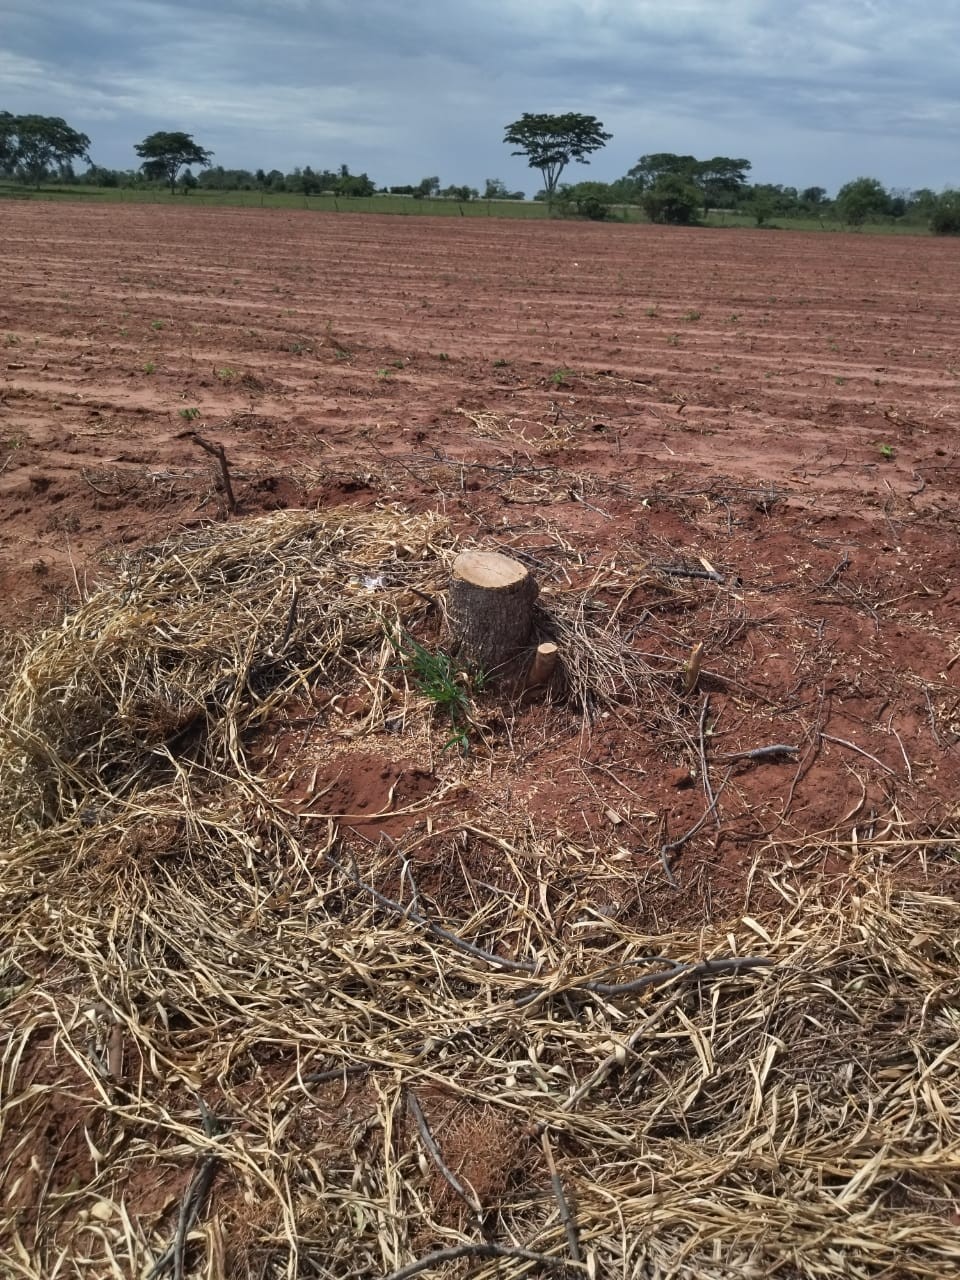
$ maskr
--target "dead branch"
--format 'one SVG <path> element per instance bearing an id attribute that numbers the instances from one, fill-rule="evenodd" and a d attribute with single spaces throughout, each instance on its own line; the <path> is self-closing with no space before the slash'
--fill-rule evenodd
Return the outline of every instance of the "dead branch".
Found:
<path id="1" fill-rule="evenodd" d="M 234 493 L 224 446 L 220 444 L 214 445 L 196 432 L 190 431 L 182 433 L 185 437 L 191 439 L 197 446 L 218 459 L 220 466 L 224 493 L 230 514 L 237 514 L 237 504 Z"/>
<path id="2" fill-rule="evenodd" d="M 695 569 L 686 567 L 657 564 L 651 564 L 650 568 L 669 577 L 680 577 L 707 580 L 722 584 L 725 580 L 717 570 L 709 571 L 704 568 Z"/>
<path id="3" fill-rule="evenodd" d="M 723 761 L 764 760 L 787 755 L 796 755 L 799 751 L 798 747 L 786 744 L 773 744 L 739 752 L 727 753 L 720 757 Z"/>
<path id="4" fill-rule="evenodd" d="M 886 772 L 892 775 L 896 776 L 896 771 L 875 756 L 851 741 L 820 732 L 819 736 L 825 741 L 830 742 L 847 748 L 863 756 L 871 761 Z"/>
<path id="5" fill-rule="evenodd" d="M 465 953 L 507 970 L 525 973 L 536 973 L 538 966 L 531 962 L 519 961 L 499 956 L 480 948 L 450 932 L 411 907 L 406 907 L 382 894 L 372 886 L 360 880 L 358 876 L 333 857 L 328 851 L 323 855 L 331 865 L 359 887 L 371 895 L 378 904 L 419 925 Z"/>
<path id="6" fill-rule="evenodd" d="M 706 752 L 705 725 L 709 707 L 709 695 L 704 697 L 699 719 L 698 730 L 698 744 L 702 783 L 705 796 L 719 828 L 719 819 L 716 813 L 716 802 L 711 786 Z"/>
<path id="7" fill-rule="evenodd" d="M 568 1203 L 560 1176 L 555 1163 L 548 1134 L 546 1130 L 541 1135 L 541 1142 L 551 1179 L 552 1188 L 557 1202 L 560 1219 L 566 1234 L 571 1257 L 577 1264 L 582 1261 L 579 1239 L 579 1230 Z"/>
<path id="8" fill-rule="evenodd" d="M 431 1269 L 443 1263 L 465 1257 L 490 1258 L 515 1258 L 537 1263 L 541 1266 L 553 1269 L 569 1268 L 572 1264 L 567 1259 L 553 1257 L 522 1248 L 485 1242 L 473 1242 L 435 1251 L 387 1275 L 383 1280 L 407 1280 L 423 1271 Z M 586 1269 L 580 1264 L 581 1269 Z"/>
<path id="9" fill-rule="evenodd" d="M 659 853 L 669 880 L 675 888 L 676 882 L 669 864 L 669 855 L 679 850 L 695 835 L 699 832 L 714 813 L 718 802 L 729 780 L 731 771 L 729 769 L 724 779 L 704 813 L 690 829 L 675 841 L 661 844 Z"/>
<path id="10" fill-rule="evenodd" d="M 476 1196 L 466 1188 L 445 1163 L 416 1095 L 411 1089 L 407 1094 L 408 1107 L 416 1124 L 425 1147 L 445 1181 L 478 1218 L 482 1218 L 483 1209 Z"/>
<path id="11" fill-rule="evenodd" d="M 194 1224 L 202 1213 L 217 1173 L 221 1158 L 215 1154 L 207 1154 L 200 1163 L 189 1185 L 181 1203 L 175 1238 L 154 1265 L 147 1280 L 153 1280 L 172 1266 L 174 1280 L 184 1280 L 184 1260 L 187 1237 Z M 208 1136 L 215 1136 L 217 1129 L 216 1121 L 210 1115 L 205 1105 L 201 1102 L 204 1129 Z"/>
<path id="12" fill-rule="evenodd" d="M 711 974 L 734 973 L 773 966 L 774 961 L 766 957 L 723 957 L 713 960 L 675 965 L 668 969 L 649 974 L 625 983 L 614 984 L 590 981 L 578 985 L 583 989 L 605 996 L 615 996 L 635 993 L 653 987 L 662 985 L 678 978 L 690 980 Z"/>

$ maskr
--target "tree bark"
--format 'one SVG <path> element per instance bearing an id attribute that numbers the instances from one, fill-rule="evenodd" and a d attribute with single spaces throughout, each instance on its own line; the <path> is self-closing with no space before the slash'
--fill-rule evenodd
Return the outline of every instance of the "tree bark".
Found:
<path id="1" fill-rule="evenodd" d="M 499 553 L 466 551 L 455 558 L 448 598 L 448 611 L 453 641 L 457 652 L 488 675 L 501 674 L 530 642 L 533 625 L 533 607 L 539 591 L 536 581 L 520 562 Z"/>

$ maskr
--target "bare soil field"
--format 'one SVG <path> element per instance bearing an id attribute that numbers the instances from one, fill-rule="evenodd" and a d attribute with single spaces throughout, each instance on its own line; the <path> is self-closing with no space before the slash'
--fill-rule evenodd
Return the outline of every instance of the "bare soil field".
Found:
<path id="1" fill-rule="evenodd" d="M 959 1029 L 947 1011 L 929 1053 L 903 1056 L 955 986 L 960 808 L 960 512 L 960 264 L 954 244 L 926 239 L 143 207 L 23 204 L 4 206 L 0 228 L 0 576 L 9 686 L 24 700 L 39 679 L 17 664 L 39 635 L 110 633 L 101 587 L 125 605 L 173 556 L 210 621 L 204 574 L 231 528 L 248 530 L 259 571 L 277 559 L 276 598 L 256 616 L 276 665 L 292 637 L 306 655 L 307 560 L 293 573 L 277 549 L 319 522 L 341 580 L 317 580 L 316 593 L 381 599 L 423 646 L 441 646 L 444 568 L 463 545 L 508 552 L 537 575 L 545 628 L 570 660 L 552 688 L 521 696 L 473 690 L 466 753 L 386 643 L 359 632 L 344 667 L 316 669 L 276 698 L 248 681 L 243 722 L 217 756 L 187 799 L 179 750 L 196 725 L 175 718 L 128 767 L 85 748 L 64 761 L 55 802 L 12 788 L 0 994 L 7 1046 L 0 1152 L 11 1275 L 45 1277 L 61 1255 L 74 1275 L 505 1275 L 938 1275 L 960 1258 L 936 1232 L 955 1216 Z M 91 817 L 160 760 L 169 794 L 121 835 Z M 620 946 L 686 967 L 698 981 L 653 1007 L 655 984 L 631 987 Z M 827 1058 L 830 1096 L 784 1136 L 783 1117 Z M 283 929 L 322 987 L 352 993 L 323 1018 L 303 971 L 280 960 Z M 658 1069 L 631 1068 L 635 1031 L 657 1016 Z M 913 1107 L 916 1150 L 892 1152 L 893 1104 Z M 854 1106 L 848 1035 L 876 1053 Z M 224 602 L 224 653 L 256 610 Z M 321 947 L 308 924 L 321 896 L 340 913 Z M 195 436 L 224 447 L 237 504 L 230 512 L 217 464 Z M 242 754 L 239 809 L 210 799 Z M 722 951 L 740 959 L 711 987 L 696 965 Z M 778 1099 L 766 1149 L 757 1134 L 768 1080 Z M 788 974 L 761 990 L 748 959 Z M 815 1132 L 836 1145 L 788 1164 Z M 75 685 L 64 675 L 47 697 L 67 703 Z M 461 1010 L 464 1039 L 437 1049 Z M 732 1050 L 753 1025 L 749 1064 Z M 767 1226 L 740 1231 L 752 1204 Z M 704 1184 L 722 1188 L 699 1219 Z M 793 1044 L 795 1071 L 772 1069 Z M 176 847 L 186 861 L 154 877 Z M 476 1039 L 488 1019 L 497 1051 Z"/>

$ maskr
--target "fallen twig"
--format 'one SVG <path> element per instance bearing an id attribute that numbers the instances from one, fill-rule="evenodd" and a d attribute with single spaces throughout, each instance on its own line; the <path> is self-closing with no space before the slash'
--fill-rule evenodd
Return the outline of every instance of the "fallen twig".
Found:
<path id="1" fill-rule="evenodd" d="M 465 1257 L 494 1258 L 516 1258 L 537 1263 L 542 1266 L 554 1269 L 569 1268 L 573 1264 L 567 1259 L 542 1254 L 522 1248 L 486 1242 L 472 1242 L 435 1251 L 387 1275 L 383 1280 L 407 1280 L 411 1277 L 446 1262 Z"/>
<path id="2" fill-rule="evenodd" d="M 661 845 L 659 849 L 659 854 L 661 862 L 668 884 L 673 888 L 678 888 L 678 883 L 669 862 L 667 845 Z"/>
<path id="3" fill-rule="evenodd" d="M 756 968 L 772 967 L 774 962 L 766 957 L 729 957 L 692 963 L 677 964 L 668 969 L 645 975 L 625 983 L 606 983 L 590 981 L 578 985 L 580 989 L 585 989 L 603 996 L 614 996 L 634 993 L 669 982 L 676 978 L 692 979 L 715 973 L 739 972 Z"/>
<path id="4" fill-rule="evenodd" d="M 148 1280 L 153 1280 L 172 1266 L 174 1280 L 184 1280 L 184 1260 L 187 1236 L 202 1212 L 216 1176 L 220 1160 L 217 1154 L 209 1154 L 204 1157 L 193 1176 L 181 1203 L 177 1227 L 174 1239 L 149 1272 Z M 217 1124 L 201 1100 L 204 1130 L 208 1136 L 216 1136 Z"/>
<path id="5" fill-rule="evenodd" d="M 502 968 L 517 972 L 536 973 L 538 966 L 532 962 L 512 960 L 482 949 L 452 933 L 420 913 L 413 906 L 407 907 L 382 894 L 372 886 L 360 880 L 357 875 L 334 858 L 328 851 L 323 855 L 333 867 L 349 878 L 360 888 L 371 895 L 378 903 L 426 929 L 465 953 Z"/>
<path id="6" fill-rule="evenodd" d="M 636 1044 L 655 1022 L 660 1020 L 679 1003 L 681 995 L 679 991 L 657 1008 L 636 1027 L 623 1044 L 618 1046 L 611 1054 L 604 1059 L 585 1081 L 584 1080 L 561 1105 L 561 1111 L 572 1111 L 595 1087 L 603 1082 L 614 1068 L 624 1065 L 627 1052 L 633 1050 Z"/>
<path id="7" fill-rule="evenodd" d="M 698 742 L 701 776 L 705 797 L 719 828 L 719 818 L 716 813 L 716 801 L 712 789 L 709 776 L 709 771 L 706 754 L 705 725 L 709 707 L 709 695 L 704 697 L 699 720 L 698 731 Z"/>
<path id="8" fill-rule="evenodd" d="M 709 571 L 704 568 L 693 569 L 680 566 L 675 566 L 652 564 L 651 568 L 667 576 L 707 580 L 722 584 L 725 579 L 718 571 Z"/>
<path id="9" fill-rule="evenodd" d="M 912 766 L 899 733 L 893 726 L 892 719 L 889 727 L 891 732 L 896 739 L 904 760 L 908 781 L 912 784 L 914 780 L 913 775 Z"/>
<path id="10" fill-rule="evenodd" d="M 796 755 L 799 751 L 798 747 L 786 744 L 773 744 L 744 751 L 724 754 L 721 758 L 725 761 L 762 760 L 779 757 L 785 755 Z"/>
<path id="11" fill-rule="evenodd" d="M 109 498 L 113 498 L 117 496 L 117 489 L 112 492 L 102 488 L 93 482 L 85 469 L 81 469 L 81 477 L 92 490 L 99 495 Z"/>
<path id="12" fill-rule="evenodd" d="M 410 1090 L 407 1094 L 408 1106 L 416 1124 L 425 1147 L 444 1179 L 453 1190 L 480 1219 L 483 1214 L 483 1209 L 474 1193 L 466 1188 L 449 1168 L 444 1161 L 416 1095 Z"/>
<path id="13" fill-rule="evenodd" d="M 850 565 L 851 561 L 849 553 L 845 551 L 843 557 L 838 562 L 825 580 L 818 585 L 818 590 L 822 590 L 828 587 L 838 580 Z"/>
<path id="14" fill-rule="evenodd" d="M 935 742 L 938 746 L 943 747 L 944 743 L 937 728 L 935 711 L 930 697 L 929 690 L 925 688 L 924 695 L 928 712 L 930 726 L 932 735 Z"/>
<path id="15" fill-rule="evenodd" d="M 843 746 L 861 755 L 870 760 L 883 770 L 892 775 L 896 776 L 896 771 L 875 756 L 851 741 L 830 735 L 821 732 L 819 736 L 825 741 Z"/>
<path id="16" fill-rule="evenodd" d="M 577 1264 L 582 1261 L 577 1224 L 572 1214 L 564 1192 L 563 1184 L 555 1163 L 548 1134 L 546 1130 L 541 1135 L 541 1142 L 551 1179 L 552 1188 L 557 1201 L 559 1215 L 566 1234 L 571 1257 Z"/>
<path id="17" fill-rule="evenodd" d="M 295 582 L 288 615 L 283 635 L 279 646 L 277 650 L 278 655 L 283 653 L 289 641 L 296 624 L 297 616 L 297 608 L 299 600 L 299 585 Z"/>
<path id="18" fill-rule="evenodd" d="M 674 841 L 661 844 L 659 851 L 668 879 L 672 886 L 676 888 L 676 882 L 669 864 L 669 854 L 677 851 L 695 835 L 699 832 L 714 813 L 720 797 L 730 778 L 730 770 L 727 774 L 701 818 L 683 835 Z"/>

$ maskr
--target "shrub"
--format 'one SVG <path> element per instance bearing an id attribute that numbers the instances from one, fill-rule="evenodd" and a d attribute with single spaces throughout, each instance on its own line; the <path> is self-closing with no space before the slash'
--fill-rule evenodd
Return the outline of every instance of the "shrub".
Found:
<path id="1" fill-rule="evenodd" d="M 838 191 L 835 203 L 836 213 L 850 226 L 860 227 L 870 218 L 888 214 L 890 200 L 889 195 L 877 179 L 866 177 L 860 177 L 846 184 Z"/>
<path id="2" fill-rule="evenodd" d="M 955 235 L 960 234 L 960 191 L 954 190 L 946 190 L 937 199 L 930 217 L 930 228 L 933 233 L 939 235 Z"/>
<path id="3" fill-rule="evenodd" d="M 697 222 L 697 216 L 702 204 L 702 197 L 698 189 L 680 174 L 665 174 L 641 197 L 641 205 L 652 222 L 676 225 L 689 225 Z"/>
<path id="4" fill-rule="evenodd" d="M 562 213 L 596 221 L 603 221 L 609 216 L 613 198 L 608 184 L 592 181 L 586 181 L 578 184 L 561 186 L 559 194 L 560 209 Z"/>

